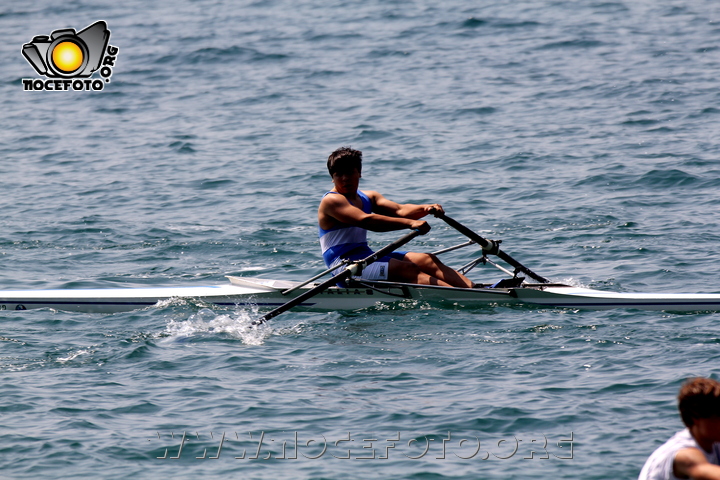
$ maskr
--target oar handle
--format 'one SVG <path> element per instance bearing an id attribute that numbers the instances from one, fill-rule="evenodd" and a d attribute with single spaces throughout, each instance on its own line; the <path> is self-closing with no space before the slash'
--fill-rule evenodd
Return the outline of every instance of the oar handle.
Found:
<path id="1" fill-rule="evenodd" d="M 345 268 L 342 272 L 335 276 L 328 279 L 317 286 L 305 292 L 261 317 L 250 324 L 254 326 L 261 324 L 302 303 L 306 300 L 320 293 L 329 287 L 337 283 L 345 280 L 354 275 L 362 273 L 362 269 L 381 258 L 387 255 L 422 233 L 418 230 L 414 230 L 362 260 L 354 262 Z"/>
<path id="2" fill-rule="evenodd" d="M 488 240 L 484 238 L 445 214 L 436 211 L 432 213 L 437 217 L 442 219 L 449 225 L 480 245 L 484 251 L 494 254 L 518 270 L 524 273 L 542 283 L 549 283 L 549 280 L 537 274 L 514 259 L 504 252 L 499 249 L 498 242 Z"/>

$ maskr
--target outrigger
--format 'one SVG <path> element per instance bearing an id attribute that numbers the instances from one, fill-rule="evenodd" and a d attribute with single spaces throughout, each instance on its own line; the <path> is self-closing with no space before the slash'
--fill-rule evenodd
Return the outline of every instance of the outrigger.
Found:
<path id="1" fill-rule="evenodd" d="M 23 310 L 43 308 L 65 311 L 96 313 L 116 313 L 151 307 L 175 298 L 193 299 L 209 304 L 226 307 L 253 306 L 273 309 L 252 323 L 260 324 L 294 307 L 331 311 L 369 308 L 381 303 L 404 301 L 418 301 L 447 306 L 519 305 L 598 310 L 620 308 L 677 311 L 720 311 L 720 294 L 658 293 L 616 293 L 551 282 L 519 263 L 499 248 L 500 241 L 487 240 L 446 215 L 436 215 L 470 239 L 468 241 L 433 253 L 437 255 L 472 245 L 479 245 L 482 249 L 482 255 L 459 269 L 465 275 L 478 265 L 490 263 L 510 276 L 494 284 L 477 285 L 473 288 L 463 288 L 412 284 L 384 281 L 366 281 L 355 278 L 364 267 L 408 242 L 421 233 L 413 231 L 363 260 L 347 263 L 341 273 L 320 283 L 314 282 L 332 271 L 328 270 L 304 282 L 230 276 L 228 284 L 188 287 L 73 289 L 0 291 L 0 310 Z M 489 259 L 488 255 L 496 256 L 512 267 L 511 271 Z M 341 287 L 336 285 L 343 282 L 347 286 Z M 534 281 L 525 281 L 528 276 Z"/>

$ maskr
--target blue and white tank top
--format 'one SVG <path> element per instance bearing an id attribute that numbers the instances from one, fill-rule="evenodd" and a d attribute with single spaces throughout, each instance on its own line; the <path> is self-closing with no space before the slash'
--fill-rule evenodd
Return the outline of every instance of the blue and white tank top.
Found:
<path id="1" fill-rule="evenodd" d="M 355 251 L 364 253 L 369 251 L 368 255 L 373 254 L 367 244 L 367 230 L 359 227 L 345 224 L 340 224 L 330 229 L 326 230 L 318 225 L 320 243 L 324 260 L 328 268 L 339 263 L 342 258 L 351 252 Z M 366 213 L 372 213 L 372 203 L 368 196 L 359 190 L 357 192 L 362 201 L 362 210 Z M 331 194 L 341 194 L 337 192 L 326 192 L 324 196 Z"/>

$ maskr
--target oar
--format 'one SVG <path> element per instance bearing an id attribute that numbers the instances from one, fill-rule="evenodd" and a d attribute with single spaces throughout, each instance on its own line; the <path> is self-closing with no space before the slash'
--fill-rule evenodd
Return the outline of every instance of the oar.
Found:
<path id="1" fill-rule="evenodd" d="M 457 230 L 461 233 L 477 243 L 487 252 L 497 256 L 518 270 L 524 273 L 542 283 L 549 283 L 548 279 L 538 275 L 528 268 L 524 266 L 504 252 L 499 249 L 498 242 L 487 240 L 460 223 L 442 213 L 437 212 L 433 212 L 435 216 L 442 219 L 449 225 Z"/>
<path id="2" fill-rule="evenodd" d="M 362 269 L 397 249 L 422 233 L 418 229 L 413 231 L 381 249 L 364 259 L 353 263 L 345 268 L 342 272 L 275 309 L 256 320 L 252 322 L 252 326 L 261 324 L 300 304 L 306 300 L 318 294 L 327 288 L 354 275 L 361 273 Z"/>

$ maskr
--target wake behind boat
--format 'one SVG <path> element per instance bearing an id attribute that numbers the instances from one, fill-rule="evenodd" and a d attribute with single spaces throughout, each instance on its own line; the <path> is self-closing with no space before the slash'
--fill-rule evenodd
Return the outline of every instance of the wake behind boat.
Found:
<path id="1" fill-rule="evenodd" d="M 432 253 L 437 255 L 472 245 L 481 246 L 483 255 L 457 270 L 465 274 L 480 264 L 490 263 L 511 276 L 494 284 L 478 285 L 472 288 L 412 284 L 387 281 L 368 281 L 360 279 L 355 275 L 360 269 L 417 236 L 419 232 L 410 233 L 361 261 L 349 262 L 341 274 L 318 284 L 312 282 L 332 271 L 328 270 L 304 282 L 231 276 L 229 284 L 186 287 L 74 289 L 0 291 L 0 311 L 13 311 L 43 308 L 65 311 L 96 313 L 116 313 L 151 307 L 176 299 L 190 299 L 223 307 L 249 306 L 274 309 L 254 323 L 262 323 L 293 307 L 327 311 L 354 310 L 403 301 L 423 302 L 451 308 L 496 305 L 519 305 L 598 310 L 620 308 L 677 311 L 720 311 L 720 294 L 658 293 L 616 293 L 549 282 L 499 249 L 499 241 L 488 241 L 442 213 L 439 217 L 468 237 L 470 241 Z M 486 258 L 490 254 L 497 256 L 514 268 L 514 273 Z M 535 279 L 537 283 L 527 283 L 520 273 Z M 345 281 L 345 287 L 335 285 L 336 281 Z"/>

